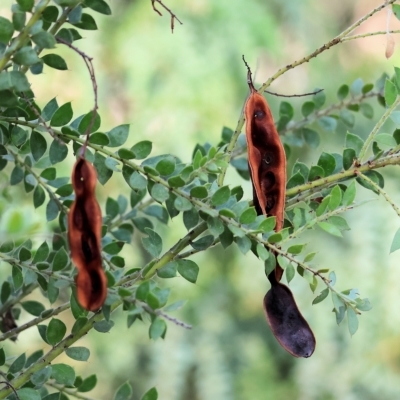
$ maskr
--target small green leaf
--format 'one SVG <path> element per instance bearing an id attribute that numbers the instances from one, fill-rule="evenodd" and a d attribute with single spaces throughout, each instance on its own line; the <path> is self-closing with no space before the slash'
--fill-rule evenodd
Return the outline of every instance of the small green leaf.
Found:
<path id="1" fill-rule="evenodd" d="M 327 153 L 323 152 L 320 157 L 318 161 L 318 166 L 319 166 L 323 169 L 325 173 L 325 177 L 331 175 L 335 169 L 336 167 L 336 163 L 335 159 L 332 154 Z"/>
<path id="2" fill-rule="evenodd" d="M 30 149 L 33 157 L 35 161 L 37 161 L 43 156 L 46 151 L 47 147 L 47 143 L 44 137 L 38 132 L 34 130 L 31 135 L 30 140 Z"/>
<path id="3" fill-rule="evenodd" d="M 10 366 L 8 372 L 14 374 L 22 370 L 24 367 L 26 361 L 26 357 L 25 353 L 23 353 L 14 360 Z"/>
<path id="4" fill-rule="evenodd" d="M 334 225 L 323 221 L 318 223 L 318 226 L 325 231 L 333 235 L 333 236 L 342 237 L 341 231 Z"/>
<path id="5" fill-rule="evenodd" d="M 64 247 L 61 247 L 57 252 L 54 257 L 52 263 L 52 270 L 55 271 L 60 271 L 65 268 L 68 264 L 69 262 L 69 258 L 67 253 Z"/>
<path id="6" fill-rule="evenodd" d="M 192 283 L 196 283 L 199 271 L 199 269 L 198 265 L 194 262 L 190 260 L 182 259 L 183 260 L 178 260 L 176 261 L 178 265 L 177 269 L 180 275 L 187 280 Z"/>
<path id="7" fill-rule="evenodd" d="M 159 161 L 156 166 L 156 170 L 161 174 L 159 175 L 167 176 L 173 173 L 175 169 L 176 164 L 175 159 L 171 156 L 167 156 Z"/>
<path id="8" fill-rule="evenodd" d="M 354 149 L 350 148 L 346 148 L 343 152 L 343 168 L 346 170 L 348 170 L 353 164 L 357 157 L 356 158 L 356 153 Z"/>
<path id="9" fill-rule="evenodd" d="M 302 114 L 305 118 L 309 116 L 315 109 L 315 105 L 314 102 L 310 101 L 306 101 L 302 106 L 301 110 Z"/>
<path id="10" fill-rule="evenodd" d="M 49 157 L 51 164 L 55 164 L 60 162 L 64 160 L 67 157 L 68 153 L 68 146 L 67 146 L 63 143 L 57 140 L 53 140 L 53 141 L 50 146 L 49 153 Z"/>
<path id="11" fill-rule="evenodd" d="M 155 183 L 151 190 L 151 196 L 157 201 L 161 203 L 165 201 L 169 198 L 169 190 L 164 186 L 158 183 Z"/>
<path id="12" fill-rule="evenodd" d="M 142 400 L 157 400 L 158 398 L 158 393 L 155 387 L 153 387 L 145 393 L 141 399 Z"/>
<path id="13" fill-rule="evenodd" d="M 318 132 L 308 128 L 303 128 L 302 131 L 303 136 L 305 141 L 310 147 L 314 149 L 318 147 L 320 143 L 320 137 L 318 133 Z"/>
<path id="14" fill-rule="evenodd" d="M 73 386 L 75 379 L 75 372 L 73 368 L 68 365 L 60 363 L 61 364 L 53 364 L 52 367 L 52 372 L 51 377 L 59 384 L 69 386 Z"/>
<path id="15" fill-rule="evenodd" d="M 45 307 L 40 303 L 36 301 L 30 300 L 32 301 L 27 301 L 21 302 L 21 305 L 24 310 L 31 314 L 35 316 L 40 316 L 40 315 L 44 310 L 45 312 Z"/>
<path id="16" fill-rule="evenodd" d="M 307 245 L 303 244 L 297 244 L 289 247 L 287 251 L 288 251 L 288 253 L 296 255 L 301 253 L 305 247 Z"/>
<path id="17" fill-rule="evenodd" d="M 24 47 L 23 47 L 14 54 L 13 60 L 16 64 L 29 66 L 33 66 L 35 64 L 41 63 L 41 59 L 38 56 L 36 52 L 32 47 L 26 46 Z"/>
<path id="18" fill-rule="evenodd" d="M 295 273 L 295 270 L 292 264 L 288 264 L 288 265 L 285 270 L 285 272 L 286 278 L 288 283 L 290 283 L 294 277 Z"/>
<path id="19" fill-rule="evenodd" d="M 137 159 L 143 159 L 145 158 L 151 153 L 152 149 L 152 142 L 146 140 L 136 143 L 133 147 L 132 145 L 131 149 L 135 155 L 136 160 Z"/>
<path id="20" fill-rule="evenodd" d="M 161 278 L 171 278 L 176 277 L 178 263 L 174 261 L 168 263 L 161 268 L 157 270 L 157 275 Z"/>
<path id="21" fill-rule="evenodd" d="M 33 203 L 35 208 L 37 208 L 41 206 L 44 202 L 46 198 L 44 189 L 39 185 L 37 185 L 33 193 Z"/>
<path id="22" fill-rule="evenodd" d="M 384 94 L 385 102 L 387 106 L 391 106 L 395 101 L 397 97 L 397 89 L 394 83 L 388 79 L 386 79 L 385 83 Z"/>
<path id="23" fill-rule="evenodd" d="M 212 195 L 211 202 L 213 206 L 216 206 L 221 205 L 227 202 L 229 198 L 231 193 L 229 188 L 228 186 L 224 186 L 220 188 Z"/>
<path id="24" fill-rule="evenodd" d="M 267 218 L 261 222 L 258 228 L 261 232 L 266 233 L 273 231 L 276 225 L 276 217 L 274 216 L 272 216 Z"/>
<path id="25" fill-rule="evenodd" d="M 191 189 L 190 194 L 193 197 L 203 199 L 208 197 L 208 191 L 206 187 L 204 186 L 196 186 Z"/>
<path id="26" fill-rule="evenodd" d="M 256 220 L 257 214 L 254 207 L 251 207 L 243 211 L 239 218 L 239 222 L 242 224 L 250 224 L 254 222 Z"/>
<path id="27" fill-rule="evenodd" d="M 156 340 L 161 337 L 164 337 L 167 327 L 165 321 L 159 317 L 156 317 L 150 326 L 149 331 L 149 337 L 154 340 Z"/>
<path id="28" fill-rule="evenodd" d="M 111 147 L 115 147 L 122 146 L 126 141 L 129 135 L 129 125 L 125 124 L 126 125 L 121 125 L 114 128 L 110 131 L 106 133 L 109 139 L 109 143 L 108 146 Z"/>
<path id="29" fill-rule="evenodd" d="M 7 44 L 11 38 L 13 34 L 14 30 L 13 24 L 7 19 L 1 16 L 0 17 L 0 42 Z"/>
<path id="30" fill-rule="evenodd" d="M 133 172 L 129 179 L 129 184 L 133 189 L 142 190 L 146 188 L 147 188 L 147 181 L 145 177 L 144 177 L 136 171 L 134 172 Z"/>
<path id="31" fill-rule="evenodd" d="M 356 332 L 358 328 L 358 320 L 357 315 L 353 309 L 349 307 L 347 310 L 348 327 L 350 335 L 353 336 Z"/>
<path id="32" fill-rule="evenodd" d="M 126 382 L 118 388 L 114 396 L 114 399 L 112 400 L 130 400 L 132 396 L 133 390 L 132 392 L 132 388 L 129 382 Z"/>
<path id="33" fill-rule="evenodd" d="M 342 198 L 342 192 L 339 185 L 336 185 L 332 190 L 330 194 L 330 200 L 328 206 L 329 210 L 333 211 L 334 210 L 341 204 Z"/>
<path id="34" fill-rule="evenodd" d="M 326 288 L 314 299 L 312 303 L 313 305 L 317 304 L 321 302 L 327 297 L 329 293 L 329 289 L 327 288 Z"/>
<path id="35" fill-rule="evenodd" d="M 394 252 L 399 249 L 400 249 L 400 227 L 396 232 L 393 239 L 390 250 L 389 254 L 393 253 Z"/>
<path id="36" fill-rule="evenodd" d="M 80 361 L 86 361 L 88 360 L 90 356 L 90 352 L 88 348 L 84 347 L 70 347 L 65 350 L 67 356 L 75 360 Z"/>
<path id="37" fill-rule="evenodd" d="M 144 247 L 152 257 L 156 258 L 157 257 L 161 254 L 162 248 L 162 240 L 161 238 L 156 232 L 149 228 L 145 228 L 145 232 L 147 233 L 148 237 L 142 238 L 142 243 Z"/>
<path id="38" fill-rule="evenodd" d="M 397 143 L 393 136 L 389 134 L 382 133 L 375 136 L 375 140 L 379 145 L 384 146 L 391 147 L 395 147 Z"/>
<path id="39" fill-rule="evenodd" d="M 53 317 L 48 325 L 47 332 L 47 339 L 48 343 L 54 346 L 60 342 L 64 337 L 67 329 L 65 324 L 60 320 Z"/>
<path id="40" fill-rule="evenodd" d="M 42 397 L 41 396 L 38 391 L 31 388 L 23 388 L 18 390 L 17 391 L 17 392 L 19 400 L 41 400 Z"/>
<path id="41" fill-rule="evenodd" d="M 80 385 L 78 387 L 78 392 L 88 392 L 92 390 L 93 390 L 97 383 L 97 376 L 93 374 L 84 379 Z"/>
<path id="42" fill-rule="evenodd" d="M 56 54 L 48 54 L 44 56 L 41 59 L 45 64 L 52 68 L 59 70 L 65 70 L 69 69 L 64 59 L 60 56 Z"/>
<path id="43" fill-rule="evenodd" d="M 343 100 L 348 96 L 349 92 L 349 86 L 345 84 L 343 84 L 338 90 L 337 95 L 338 99 L 342 101 Z"/>
<path id="44" fill-rule="evenodd" d="M 68 102 L 63 105 L 55 111 L 52 117 L 50 122 L 51 126 L 56 127 L 60 127 L 65 125 L 69 123 L 71 120 L 73 116 L 73 112 L 71 104 L 71 102 Z"/>
<path id="45" fill-rule="evenodd" d="M 105 333 L 109 332 L 114 325 L 114 323 L 113 321 L 101 320 L 103 321 L 95 322 L 93 326 L 95 330 L 101 333 Z"/>
<path id="46" fill-rule="evenodd" d="M 357 135 L 347 132 L 346 136 L 345 143 L 346 148 L 349 148 L 354 149 L 355 153 L 358 154 L 359 154 L 364 144 L 364 141 Z"/>

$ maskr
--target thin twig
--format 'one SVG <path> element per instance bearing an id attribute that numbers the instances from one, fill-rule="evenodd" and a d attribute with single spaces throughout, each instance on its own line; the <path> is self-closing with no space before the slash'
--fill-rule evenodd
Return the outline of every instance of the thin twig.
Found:
<path id="1" fill-rule="evenodd" d="M 356 171 L 356 175 L 362 179 L 370 185 L 380 194 L 384 197 L 386 201 L 390 204 L 393 209 L 397 214 L 400 218 L 400 208 L 398 207 L 387 193 L 386 191 L 385 191 L 378 185 L 364 174 L 358 171 Z"/>
<path id="2" fill-rule="evenodd" d="M 320 89 L 313 92 L 306 93 L 302 94 L 286 95 L 280 94 L 266 90 L 264 92 L 280 97 L 290 98 L 293 97 L 302 97 L 311 95 L 315 95 L 323 91 L 325 89 Z"/>
<path id="3" fill-rule="evenodd" d="M 140 302 L 141 307 L 148 313 L 151 314 L 162 317 L 178 326 L 180 326 L 184 328 L 189 330 L 192 329 L 192 326 L 181 321 L 173 317 L 172 317 L 158 309 L 154 310 L 149 306 L 146 303 Z"/>
<path id="4" fill-rule="evenodd" d="M 170 14 L 171 18 L 171 31 L 173 34 L 174 27 L 174 23 L 176 19 L 182 26 L 183 24 L 175 14 L 160 0 L 151 0 L 152 6 L 154 11 L 161 16 L 162 16 L 162 14 L 155 6 L 156 1 L 158 3 Z"/>
<path id="5" fill-rule="evenodd" d="M 84 61 L 89 73 L 91 79 L 94 97 L 94 106 L 92 110 L 92 115 L 89 123 L 85 133 L 86 137 L 85 143 L 80 150 L 79 156 L 85 157 L 85 155 L 90 135 L 96 119 L 98 107 L 98 88 L 95 74 L 95 70 L 93 64 L 93 58 L 89 56 L 85 53 L 72 44 L 62 38 L 56 37 L 57 42 L 61 43 L 67 46 L 81 56 Z"/>

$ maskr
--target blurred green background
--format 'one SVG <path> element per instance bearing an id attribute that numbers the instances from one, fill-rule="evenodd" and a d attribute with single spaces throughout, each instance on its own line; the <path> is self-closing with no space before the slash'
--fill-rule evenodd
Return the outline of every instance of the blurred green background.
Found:
<path id="1" fill-rule="evenodd" d="M 259 260 L 249 253 L 245 257 L 236 249 L 215 248 L 194 257 L 200 268 L 199 280 L 194 286 L 178 277 L 165 283 L 172 287 L 172 300 L 188 299 L 187 304 L 175 316 L 193 325 L 192 331 L 168 323 L 167 339 L 151 342 L 148 338 L 148 323 L 137 322 L 127 330 L 125 318 L 119 311 L 114 317 L 116 325 L 108 334 L 92 332 L 80 342 L 93 352 L 88 363 L 75 363 L 76 371 L 86 376 L 97 372 L 100 382 L 89 398 L 110 399 L 116 388 L 127 379 L 131 382 L 136 400 L 152 386 L 157 386 L 160 400 L 281 400 L 383 400 L 400 398 L 400 254 L 389 255 L 391 240 L 400 222 L 388 204 L 359 187 L 359 199 L 376 199 L 346 215 L 352 230 L 341 240 L 320 232 L 310 232 L 305 236 L 311 250 L 319 251 L 315 265 L 336 270 L 339 289 L 358 288 L 362 296 L 370 298 L 373 309 L 361 316 L 359 330 L 351 339 L 345 321 L 337 327 L 330 298 L 316 306 L 310 305 L 314 297 L 305 281 L 297 275 L 291 286 L 300 308 L 313 329 L 317 340 L 317 348 L 311 359 L 294 359 L 280 347 L 270 332 L 263 315 L 262 300 L 269 286 Z M 96 16 L 100 30 L 96 32 L 83 31 L 84 40 L 75 43 L 80 49 L 93 56 L 98 80 L 103 131 L 123 123 L 131 124 L 128 146 L 145 139 L 153 141 L 153 154 L 172 153 L 189 162 L 195 143 L 218 143 L 223 126 L 235 127 L 247 94 L 246 71 L 241 59 L 242 53 L 257 72 L 256 81 L 261 83 L 283 66 L 303 57 L 334 37 L 350 24 L 381 3 L 370 0 L 328 2 L 304 0 L 190 1 L 166 0 L 167 4 L 183 22 L 171 35 L 169 15 L 159 7 L 164 17 L 157 16 L 148 0 L 111 0 L 113 17 Z M 307 92 L 317 87 L 324 88 L 329 103 L 335 100 L 337 88 L 343 83 L 350 84 L 359 76 L 366 82 L 374 82 L 385 72 L 391 74 L 400 59 L 398 48 L 390 61 L 385 59 L 385 37 L 379 36 L 340 45 L 285 75 L 272 84 L 271 90 L 288 94 Z M 91 81 L 81 59 L 65 47 L 56 50 L 68 60 L 68 72 L 45 69 L 44 74 L 32 78 L 33 88 L 41 106 L 56 96 L 59 104 L 71 100 L 78 115 L 88 112 L 92 105 Z M 47 228 L 42 216 L 43 210 L 33 210 L 30 197 L 26 196 L 25 208 L 1 199 L 0 237 L 13 230 L 41 241 Z M 345 132 L 339 130 L 336 134 L 320 132 L 324 140 L 316 151 L 306 147 L 292 154 L 291 163 L 297 158 L 308 164 L 315 163 L 322 151 L 342 151 Z M 35 329 L 20 335 L 18 342 L 5 345 L 14 353 L 40 348 L 44 345 Z M 164 251 L 184 234 L 183 224 L 178 216 L 165 227 L 157 228 L 164 234 Z M 146 260 L 137 234 L 131 247 L 125 250 L 128 266 L 141 267 Z M 386 189 L 399 205 L 398 168 L 385 168 Z M 121 177 L 114 176 L 99 192 L 100 198 L 117 197 L 123 186 Z M 384 9 L 356 32 L 385 30 L 387 13 Z M 366 138 L 374 122 L 358 116 L 354 132 Z M 226 180 L 231 185 L 242 184 L 247 198 L 251 198 L 251 186 L 230 170 Z M 300 108 L 305 99 L 292 99 L 296 119 L 301 119 Z M 1 0 L 1 15 L 8 15 L 12 1 Z M 281 99 L 268 96 L 273 111 L 276 116 Z M 19 187 L 6 190 L 12 198 L 21 193 Z M 378 118 L 384 110 L 372 101 Z M 72 326 L 73 318 L 65 313 L 61 317 Z M 69 176 L 71 164 L 65 163 L 63 173 Z M 392 16 L 391 27 L 400 25 Z"/>

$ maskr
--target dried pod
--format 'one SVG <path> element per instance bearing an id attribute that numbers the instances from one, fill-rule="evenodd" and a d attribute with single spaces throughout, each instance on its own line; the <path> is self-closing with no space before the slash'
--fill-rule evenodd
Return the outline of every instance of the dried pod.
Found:
<path id="1" fill-rule="evenodd" d="M 263 96 L 256 91 L 252 83 L 250 70 L 248 70 L 248 82 L 251 92 L 245 106 L 246 130 L 246 135 L 248 147 L 248 158 L 250 174 L 253 186 L 253 200 L 257 213 L 276 217 L 276 231 L 282 230 L 284 218 L 286 179 L 286 159 L 284 149 L 274 124 L 273 116 L 267 103 Z M 267 321 L 274 335 L 283 348 L 295 357 L 309 357 L 313 354 L 315 347 L 315 338 L 308 324 L 299 311 L 290 289 L 280 283 L 283 271 L 281 267 L 277 264 L 275 271 L 270 273 L 268 277 L 271 283 L 271 288 L 264 298 L 263 305 Z"/>
<path id="2" fill-rule="evenodd" d="M 264 97 L 257 92 L 252 83 L 250 69 L 248 75 L 248 81 L 251 92 L 245 106 L 246 130 L 246 136 L 248 147 L 248 159 L 250 174 L 253 186 L 253 201 L 258 214 L 260 214 L 276 216 L 276 231 L 282 230 L 284 218 L 286 179 L 286 158 L 284 149 L 275 126 L 272 114 L 268 105 Z M 275 271 L 276 279 L 280 281 L 283 271 L 278 264 Z"/>
<path id="3" fill-rule="evenodd" d="M 300 312 L 297 306 L 292 293 L 288 287 L 276 281 L 271 281 L 271 288 L 267 293 L 264 298 L 263 306 L 267 321 L 274 335 L 283 348 L 296 357 L 310 357 L 314 352 L 316 343 L 314 335 L 307 322 Z"/>
<path id="4" fill-rule="evenodd" d="M 68 237 L 71 254 L 72 259 L 78 270 L 76 281 L 78 303 L 87 310 L 94 311 L 100 308 L 104 303 L 107 293 L 107 280 L 104 272 L 102 268 L 101 245 L 101 234 L 102 218 L 100 208 L 95 196 L 95 189 L 97 178 L 97 174 L 93 166 L 83 158 L 79 158 L 74 165 L 71 179 L 75 194 L 75 200 L 71 206 L 68 218 Z"/>

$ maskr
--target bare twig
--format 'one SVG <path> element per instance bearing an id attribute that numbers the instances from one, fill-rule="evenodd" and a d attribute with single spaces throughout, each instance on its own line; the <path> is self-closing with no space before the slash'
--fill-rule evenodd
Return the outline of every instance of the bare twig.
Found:
<path id="1" fill-rule="evenodd" d="M 89 56 L 85 53 L 72 44 L 65 40 L 58 37 L 56 37 L 57 42 L 61 43 L 67 46 L 81 56 L 84 61 L 89 73 L 91 80 L 93 89 L 94 99 L 94 106 L 92 110 L 92 115 L 88 126 L 84 135 L 86 135 L 86 139 L 85 142 L 80 150 L 79 156 L 84 157 L 86 152 L 87 146 L 91 132 L 95 122 L 98 108 L 98 89 L 93 62 L 93 58 Z"/>
<path id="2" fill-rule="evenodd" d="M 315 95 L 323 91 L 325 89 L 320 89 L 313 92 L 306 93 L 302 94 L 286 95 L 280 94 L 266 90 L 264 92 L 280 97 L 290 98 L 293 97 L 302 97 L 311 95 Z"/>
<path id="3" fill-rule="evenodd" d="M 170 14 L 171 18 L 171 32 L 173 33 L 175 21 L 176 19 L 182 26 L 183 24 L 175 14 L 160 0 L 151 0 L 152 6 L 154 11 L 161 16 L 162 16 L 162 14 L 155 6 L 156 1 L 158 3 Z"/>
<path id="4" fill-rule="evenodd" d="M 154 315 L 162 317 L 167 320 L 173 323 L 186 329 L 192 329 L 192 326 L 181 321 L 173 317 L 172 317 L 158 309 L 154 310 L 149 306 L 146 303 L 140 302 L 141 307 L 147 312 Z"/>

